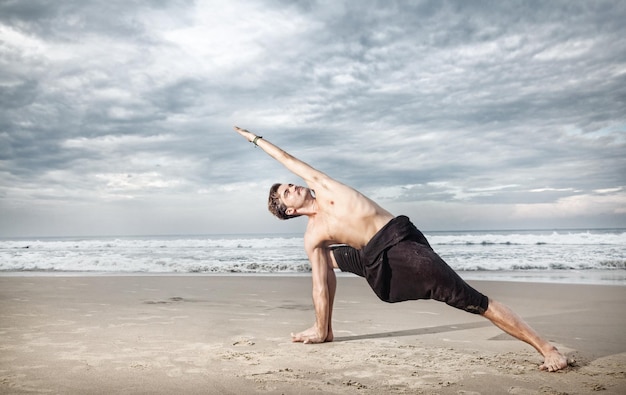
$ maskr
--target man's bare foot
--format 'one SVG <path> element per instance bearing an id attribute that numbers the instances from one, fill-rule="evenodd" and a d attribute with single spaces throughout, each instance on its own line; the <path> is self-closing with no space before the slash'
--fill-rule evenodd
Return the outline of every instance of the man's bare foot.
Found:
<path id="1" fill-rule="evenodd" d="M 327 334 L 323 334 L 318 332 L 315 326 L 297 334 L 291 333 L 291 337 L 293 342 L 301 342 L 305 344 L 315 343 L 332 342 L 333 340 L 333 335 L 332 330 L 329 330 Z"/>
<path id="2" fill-rule="evenodd" d="M 544 363 L 540 367 L 540 369 L 550 372 L 555 372 L 559 370 L 563 369 L 568 366 L 568 362 L 566 357 L 562 354 L 555 348 L 549 352 L 544 355 Z"/>

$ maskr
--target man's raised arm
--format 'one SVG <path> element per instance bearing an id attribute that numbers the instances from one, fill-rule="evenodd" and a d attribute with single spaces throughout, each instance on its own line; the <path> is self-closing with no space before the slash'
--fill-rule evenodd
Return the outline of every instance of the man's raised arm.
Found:
<path id="1" fill-rule="evenodd" d="M 285 166 L 288 170 L 297 175 L 306 181 L 319 182 L 323 178 L 328 178 L 328 176 L 304 162 L 296 158 L 270 142 L 246 130 L 235 126 L 234 129 L 248 141 L 253 143 L 265 151 L 269 155 Z"/>

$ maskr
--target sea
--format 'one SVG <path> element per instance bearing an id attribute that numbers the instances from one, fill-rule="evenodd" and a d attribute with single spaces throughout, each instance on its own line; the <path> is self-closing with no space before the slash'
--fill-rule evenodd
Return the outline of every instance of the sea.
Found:
<path id="1" fill-rule="evenodd" d="M 160 275 L 164 274 L 205 275 L 307 275 L 312 271 L 303 248 L 302 234 L 240 234 L 233 235 L 136 236 L 116 237 L 10 238 L 0 239 L 0 276 L 49 275 Z M 626 229 L 561 229 L 557 230 L 473 231 L 440 231 L 424 232 L 434 250 L 466 280 L 485 280 L 626 285 Z M 349 272 L 338 274 L 352 276 Z"/>

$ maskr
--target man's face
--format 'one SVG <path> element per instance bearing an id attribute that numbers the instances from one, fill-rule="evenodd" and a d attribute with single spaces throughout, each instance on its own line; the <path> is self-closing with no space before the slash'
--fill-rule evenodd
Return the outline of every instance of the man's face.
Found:
<path id="1" fill-rule="evenodd" d="M 278 187 L 277 192 L 280 197 L 281 202 L 289 209 L 301 207 L 303 202 L 304 202 L 308 193 L 308 188 L 303 187 L 292 184 L 282 184 Z"/>

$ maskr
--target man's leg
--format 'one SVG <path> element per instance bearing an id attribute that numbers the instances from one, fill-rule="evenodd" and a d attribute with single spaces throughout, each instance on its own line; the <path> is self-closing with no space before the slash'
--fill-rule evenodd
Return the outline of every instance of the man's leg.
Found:
<path id="1" fill-rule="evenodd" d="M 540 367 L 541 370 L 546 370 L 552 372 L 565 368 L 568 364 L 567 359 L 564 355 L 559 352 L 557 348 L 545 340 L 518 315 L 505 305 L 490 299 L 488 307 L 483 316 L 488 319 L 495 325 L 510 335 L 531 345 L 540 353 L 544 356 L 544 362 Z"/>

